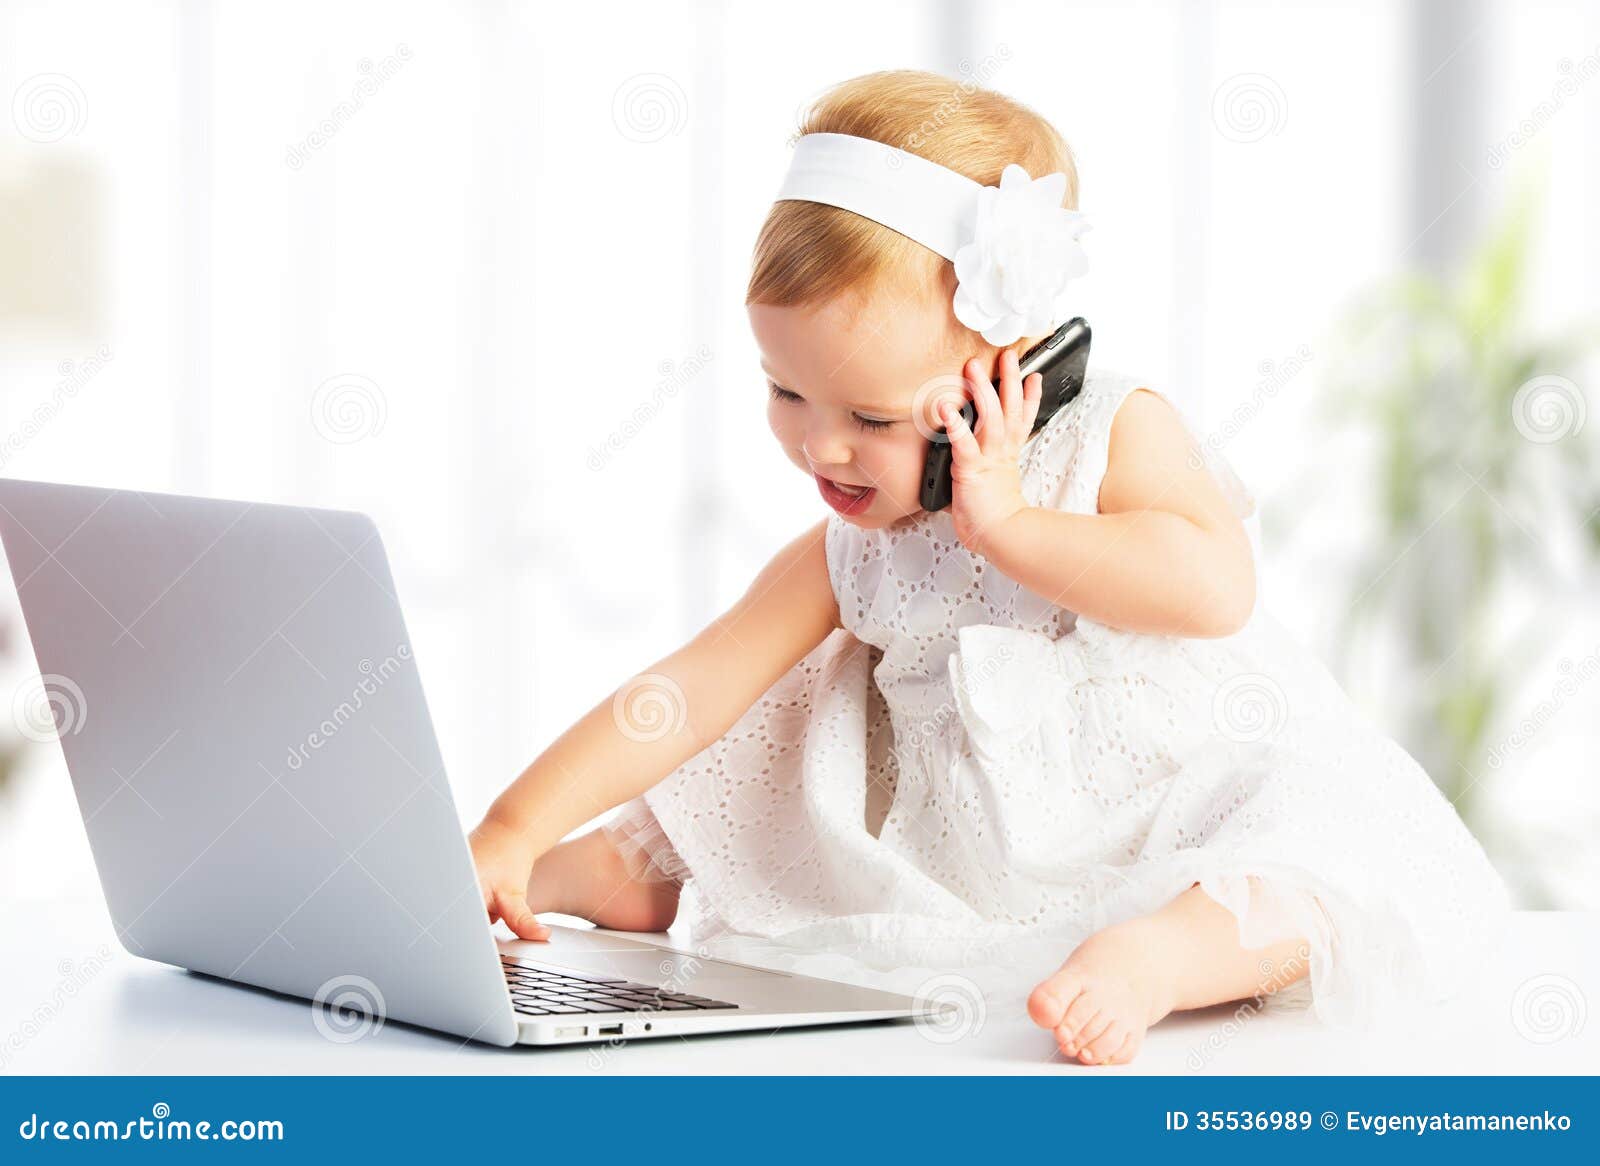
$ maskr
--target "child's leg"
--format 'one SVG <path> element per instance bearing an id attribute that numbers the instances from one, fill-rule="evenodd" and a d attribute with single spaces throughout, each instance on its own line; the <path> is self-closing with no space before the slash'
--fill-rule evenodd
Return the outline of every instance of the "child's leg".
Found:
<path id="1" fill-rule="evenodd" d="M 1028 1001 L 1029 1014 L 1038 1025 L 1053 1030 L 1063 1054 L 1079 1057 L 1085 1064 L 1127 1062 L 1140 1050 L 1147 1029 L 1170 1012 L 1270 994 L 1304 977 L 1309 971 L 1304 940 L 1290 940 L 1252 951 L 1240 947 L 1236 917 L 1194 884 L 1160 911 L 1101 930 L 1079 946 L 1060 969 L 1034 989 Z"/>
<path id="2" fill-rule="evenodd" d="M 676 917 L 681 883 L 632 869 L 600 828 L 555 846 L 535 863 L 527 892 L 529 906 L 535 913 L 551 911 L 587 919 L 602 927 L 634 931 L 658 931 L 667 929 Z"/>

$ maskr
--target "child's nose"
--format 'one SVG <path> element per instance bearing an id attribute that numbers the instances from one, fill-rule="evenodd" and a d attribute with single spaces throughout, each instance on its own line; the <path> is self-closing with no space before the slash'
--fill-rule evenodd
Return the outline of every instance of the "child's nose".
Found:
<path id="1" fill-rule="evenodd" d="M 801 447 L 805 455 L 812 464 L 820 468 L 843 465 L 851 461 L 851 449 L 838 427 L 826 425 L 809 426 Z"/>

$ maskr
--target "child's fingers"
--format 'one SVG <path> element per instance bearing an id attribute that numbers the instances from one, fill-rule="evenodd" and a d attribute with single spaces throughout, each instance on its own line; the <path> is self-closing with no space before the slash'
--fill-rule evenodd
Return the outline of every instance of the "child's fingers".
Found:
<path id="1" fill-rule="evenodd" d="M 1042 374 L 1032 373 L 1023 384 L 1023 398 L 1020 418 L 1014 436 L 1019 445 L 1027 440 L 1031 433 L 1040 409 L 1042 400 Z"/>
<path id="2" fill-rule="evenodd" d="M 981 452 L 974 436 L 967 424 L 962 411 L 949 400 L 940 403 L 941 417 L 955 458 L 959 461 L 963 461 L 980 456 Z"/>
<path id="3" fill-rule="evenodd" d="M 1008 349 L 1001 354 L 1000 365 L 1000 384 L 998 398 L 1009 430 L 1012 422 L 1019 412 L 1023 395 L 1020 381 L 1018 359 L 1014 350 Z"/>
<path id="4" fill-rule="evenodd" d="M 528 940 L 543 940 L 549 938 L 550 932 L 547 926 L 539 922 L 521 894 L 497 890 L 494 907 L 510 929 L 520 938 Z"/>
<path id="5" fill-rule="evenodd" d="M 1005 414 L 999 397 L 992 383 L 984 376 L 979 362 L 975 359 L 966 365 L 966 378 L 976 409 L 976 432 L 978 436 L 978 445 L 987 453 L 999 448 L 995 443 L 1005 441 Z"/>

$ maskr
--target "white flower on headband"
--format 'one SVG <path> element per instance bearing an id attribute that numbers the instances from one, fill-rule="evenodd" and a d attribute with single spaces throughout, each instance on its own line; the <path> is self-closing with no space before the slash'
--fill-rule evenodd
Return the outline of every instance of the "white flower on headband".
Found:
<path id="1" fill-rule="evenodd" d="M 1005 166 L 998 186 L 980 189 L 972 239 L 957 250 L 953 260 L 958 284 L 952 304 L 957 319 L 992 344 L 1005 347 L 1021 337 L 1047 334 L 1058 323 L 1058 306 L 1067 282 L 1087 272 L 1087 257 L 1077 238 L 1088 226 L 1082 215 L 1061 206 L 1066 190 L 1066 175 L 1057 172 L 1033 180 L 1019 164 Z"/>

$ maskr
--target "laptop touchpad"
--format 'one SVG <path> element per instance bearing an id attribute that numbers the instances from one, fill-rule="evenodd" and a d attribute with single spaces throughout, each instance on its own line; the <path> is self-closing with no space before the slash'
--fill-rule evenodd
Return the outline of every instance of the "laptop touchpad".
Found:
<path id="1" fill-rule="evenodd" d="M 678 954 L 662 950 L 654 952 L 592 951 L 584 953 L 581 964 L 573 967 L 574 971 L 614 975 L 633 981 L 680 991 L 692 991 L 693 982 L 700 978 L 722 981 L 754 977 L 782 976 L 786 973 L 761 970 L 690 954 Z M 563 966 L 558 953 L 552 952 L 553 959 L 536 961 L 552 968 Z"/>
<path id="2" fill-rule="evenodd" d="M 725 980 L 752 977 L 789 976 L 785 971 L 770 971 L 687 952 L 679 953 L 642 942 L 611 936 L 595 930 L 556 927 L 549 942 L 518 942 L 501 944 L 502 953 L 553 969 L 567 967 L 574 971 L 611 975 L 672 990 L 693 992 L 687 985 L 695 978 Z"/>

